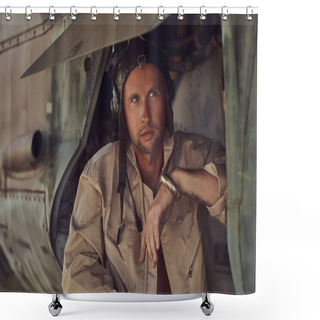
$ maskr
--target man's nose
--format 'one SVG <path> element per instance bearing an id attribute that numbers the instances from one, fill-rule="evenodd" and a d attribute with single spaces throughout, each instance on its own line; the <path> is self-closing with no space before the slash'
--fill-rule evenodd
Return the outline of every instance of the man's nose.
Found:
<path id="1" fill-rule="evenodd" d="M 146 99 L 145 98 L 142 104 L 142 117 L 141 119 L 143 123 L 148 123 L 150 119 L 150 107 L 148 103 L 148 100 Z"/>

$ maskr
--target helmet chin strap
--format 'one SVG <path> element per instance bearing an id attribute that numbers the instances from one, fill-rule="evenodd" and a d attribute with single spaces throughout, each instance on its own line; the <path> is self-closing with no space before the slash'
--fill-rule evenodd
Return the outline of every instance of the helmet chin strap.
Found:
<path id="1" fill-rule="evenodd" d="M 117 192 L 120 193 L 120 211 L 121 215 L 120 216 L 121 222 L 120 226 L 118 230 L 117 241 L 117 246 L 120 242 L 120 235 L 124 225 L 124 213 L 123 215 L 124 207 L 124 195 L 126 184 L 126 165 L 124 166 L 122 162 L 121 164 L 121 158 L 120 156 L 119 163 L 119 180 L 118 185 Z M 126 162 L 126 157 L 125 160 Z"/>
<path id="2" fill-rule="evenodd" d="M 125 119 L 125 115 L 123 111 L 123 108 L 120 104 L 120 120 L 119 118 L 120 126 L 120 131 L 119 136 L 120 140 L 119 149 L 119 176 L 117 192 L 120 193 L 120 201 L 121 219 L 121 223 L 118 231 L 117 240 L 117 244 L 121 243 L 120 242 L 120 235 L 124 225 L 123 209 L 124 207 L 124 195 L 126 184 L 127 159 L 127 140 L 128 138 L 126 133 L 127 131 L 127 127 Z"/>
<path id="3" fill-rule="evenodd" d="M 125 188 L 126 187 L 118 186 L 118 194 L 120 191 L 120 198 L 121 222 L 120 226 L 118 230 L 117 239 L 117 245 L 119 245 L 120 241 L 120 235 L 122 231 L 124 224 L 123 214 L 124 198 L 124 194 Z"/>

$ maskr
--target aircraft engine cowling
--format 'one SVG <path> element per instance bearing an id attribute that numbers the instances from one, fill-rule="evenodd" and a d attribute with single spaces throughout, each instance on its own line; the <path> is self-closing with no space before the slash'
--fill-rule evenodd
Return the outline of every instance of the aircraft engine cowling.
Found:
<path id="1" fill-rule="evenodd" d="M 44 145 L 44 138 L 42 133 L 40 130 L 36 130 L 36 131 L 22 135 L 13 140 L 7 148 L 4 154 L 3 161 L 3 167 L 5 171 L 20 172 L 35 170 L 40 163 L 43 155 Z"/>

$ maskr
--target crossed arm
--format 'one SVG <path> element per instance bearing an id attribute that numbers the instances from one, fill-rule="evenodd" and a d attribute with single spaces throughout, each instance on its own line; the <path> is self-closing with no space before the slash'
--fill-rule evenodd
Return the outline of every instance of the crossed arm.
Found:
<path id="1" fill-rule="evenodd" d="M 145 259 L 145 252 L 148 251 L 148 256 L 153 267 L 155 267 L 158 260 L 157 251 L 160 247 L 160 238 L 163 227 L 168 218 L 165 213 L 166 209 L 173 203 L 174 197 L 171 191 L 165 186 L 161 184 L 148 213 L 146 223 L 142 232 L 140 262 L 143 263 Z M 203 169 L 188 170 L 177 168 L 170 173 L 170 177 L 172 178 L 182 194 L 188 195 L 197 201 L 208 206 L 212 206 L 219 198 L 219 186 L 217 178 Z"/>

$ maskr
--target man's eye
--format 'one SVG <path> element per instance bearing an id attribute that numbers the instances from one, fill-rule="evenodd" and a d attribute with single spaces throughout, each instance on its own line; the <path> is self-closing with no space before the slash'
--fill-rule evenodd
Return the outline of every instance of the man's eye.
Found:
<path id="1" fill-rule="evenodd" d="M 149 95 L 151 96 L 149 97 L 153 97 L 157 96 L 157 92 L 154 90 L 152 91 L 151 91 Z"/>
<path id="2" fill-rule="evenodd" d="M 134 97 L 133 96 L 131 100 L 134 104 L 135 103 L 139 102 L 139 97 L 135 96 Z"/>

